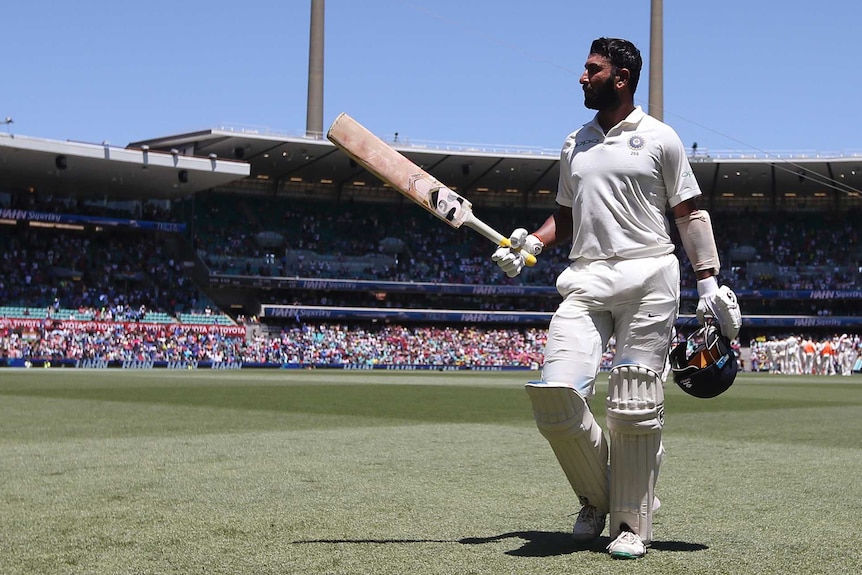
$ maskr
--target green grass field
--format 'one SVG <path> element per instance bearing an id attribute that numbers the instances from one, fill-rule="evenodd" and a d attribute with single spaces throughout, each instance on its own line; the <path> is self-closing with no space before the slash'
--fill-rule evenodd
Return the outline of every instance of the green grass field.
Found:
<path id="1" fill-rule="evenodd" d="M 655 541 L 646 558 L 635 562 L 612 561 L 605 551 L 607 536 L 587 547 L 574 547 L 568 535 L 578 506 L 545 441 L 536 430 L 523 385 L 531 373 L 282 371 L 34 370 L 0 371 L 0 572 L 4 574 L 454 574 L 603 574 L 607 573 L 692 574 L 857 574 L 862 572 L 862 377 L 741 375 L 728 393 L 711 401 L 689 398 L 670 383 L 667 388 L 665 442 L 668 451 L 657 488 L 664 505 L 656 518 Z"/>

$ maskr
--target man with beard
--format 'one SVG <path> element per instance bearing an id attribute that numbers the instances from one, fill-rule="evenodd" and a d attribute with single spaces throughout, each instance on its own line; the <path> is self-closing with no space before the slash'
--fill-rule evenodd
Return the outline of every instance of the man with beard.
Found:
<path id="1" fill-rule="evenodd" d="M 663 385 L 668 372 L 668 354 L 679 305 L 680 268 L 666 212 L 672 213 L 686 253 L 695 271 L 699 296 L 697 319 L 716 321 L 725 337 L 736 338 L 742 322 L 735 295 L 727 286 L 718 287 L 719 261 L 709 214 L 695 205 L 701 192 L 676 131 L 633 105 L 642 64 L 640 52 L 630 41 L 600 37 L 592 43 L 581 79 L 586 107 L 597 111 L 595 118 L 568 136 L 562 149 L 556 211 L 532 233 L 520 227 L 510 237 L 515 249 L 499 248 L 491 257 L 510 278 L 519 274 L 525 265 L 523 251 L 538 255 L 542 249 L 571 240 L 568 266 L 559 274 L 556 284 L 563 299 L 550 322 L 541 381 L 526 384 L 538 428 L 549 444 L 582 506 L 572 531 L 576 541 L 590 541 L 601 536 L 610 513 L 610 556 L 617 558 L 642 558 L 652 539 L 653 513 L 659 506 L 654 490 L 663 453 L 661 434 L 664 420 Z M 616 353 L 609 375 L 606 403 L 607 435 L 590 412 L 603 351 L 611 336 L 616 338 Z"/>

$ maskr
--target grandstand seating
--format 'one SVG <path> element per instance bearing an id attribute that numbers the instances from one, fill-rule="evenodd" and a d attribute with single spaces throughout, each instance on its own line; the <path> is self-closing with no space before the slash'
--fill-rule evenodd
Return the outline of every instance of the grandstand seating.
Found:
<path id="1" fill-rule="evenodd" d="M 0 307 L 0 317 L 15 318 L 24 319 L 34 317 L 45 317 L 45 308 L 32 308 L 28 306 L 17 306 L 13 305 L 11 306 L 4 306 Z"/>
<path id="2" fill-rule="evenodd" d="M 229 274 L 421 281 L 468 283 L 512 283 L 528 285 L 553 285 L 560 263 L 566 260 L 566 246 L 545 251 L 540 259 L 558 264 L 537 266 L 511 281 L 502 277 L 487 262 L 491 247 L 468 231 L 448 229 L 426 213 L 411 206 L 354 203 L 335 209 L 320 202 L 210 194 L 208 198 L 217 208 L 216 214 L 263 213 L 254 226 L 221 223 L 198 228 L 199 252 L 213 272 Z M 862 258 L 855 229 L 856 213 L 815 214 L 784 214 L 755 226 L 743 212 L 718 212 L 712 215 L 718 245 L 723 261 L 722 279 L 740 289 L 851 289 L 859 284 L 859 262 Z M 494 225 L 504 230 L 512 226 L 510 211 L 491 208 L 482 214 Z M 255 243 L 254 233 L 272 232 L 285 239 L 281 249 L 265 248 Z M 694 287 L 696 281 L 680 245 L 683 287 Z M 546 214 L 532 210 L 522 210 L 520 225 L 537 225 Z M 383 239 L 395 239 L 401 247 L 398 253 L 384 253 Z M 287 214 L 281 222 L 272 214 Z M 350 217 L 339 216 L 349 209 Z"/>
<path id="3" fill-rule="evenodd" d="M 87 309 L 72 309 L 60 308 L 56 309 L 50 308 L 34 308 L 26 306 L 0 306 L 0 317 L 23 319 L 31 318 L 38 319 L 49 317 L 53 319 L 62 320 L 75 320 L 88 321 L 94 319 L 95 311 Z"/>
<path id="4" fill-rule="evenodd" d="M 187 324 L 223 325 L 235 325 L 235 322 L 227 315 L 219 313 L 178 313 L 177 318 L 181 324 Z"/>
<path id="5" fill-rule="evenodd" d="M 58 319 L 100 319 L 108 309 L 112 319 L 153 323 L 234 325 L 234 319 L 220 311 L 205 275 L 193 278 L 186 258 L 198 256 L 210 273 L 270 277 L 298 277 L 492 285 L 552 286 L 566 256 L 566 246 L 545 251 L 540 265 L 515 278 L 504 277 L 488 260 L 493 246 L 469 231 L 450 229 L 413 205 L 351 203 L 335 207 L 315 201 L 211 192 L 200 196 L 195 203 L 195 238 L 126 229 L 72 231 L 7 225 L 0 229 L 0 317 L 43 317 L 50 306 Z M 712 217 L 723 262 L 722 279 L 738 290 L 858 290 L 860 253 L 854 213 L 785 214 L 755 226 L 743 213 L 717 212 Z M 267 289 L 255 294 L 260 303 L 446 309 L 553 311 L 559 298 L 550 288 L 542 298 L 465 296 L 425 293 L 421 290 L 384 294 L 356 287 L 347 291 Z M 743 302 L 744 313 L 816 315 L 859 315 L 854 299 L 782 300 L 759 298 Z M 482 216 L 499 229 L 511 228 L 511 210 L 490 209 Z M 548 214 L 533 210 L 520 210 L 518 224 L 535 227 Z M 696 283 L 681 248 L 683 287 L 691 290 Z M 693 301 L 683 301 L 683 312 L 693 311 Z M 244 309 L 237 313 L 254 315 L 257 311 Z"/>
<path id="6" fill-rule="evenodd" d="M 175 323 L 176 321 L 171 315 L 165 312 L 161 312 L 149 311 L 142 316 L 138 321 L 145 323 L 168 324 Z"/>

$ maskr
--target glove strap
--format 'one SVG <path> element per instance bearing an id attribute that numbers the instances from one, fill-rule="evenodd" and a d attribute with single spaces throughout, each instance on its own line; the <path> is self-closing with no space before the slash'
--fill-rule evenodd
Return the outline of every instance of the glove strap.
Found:
<path id="1" fill-rule="evenodd" d="M 718 291 L 718 285 L 715 276 L 710 276 L 703 279 L 697 280 L 697 290 L 700 297 L 711 295 Z"/>

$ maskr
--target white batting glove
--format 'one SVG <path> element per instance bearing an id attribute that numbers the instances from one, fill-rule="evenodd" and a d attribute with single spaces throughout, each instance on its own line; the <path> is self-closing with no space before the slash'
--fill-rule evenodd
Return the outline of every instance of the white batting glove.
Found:
<path id="1" fill-rule="evenodd" d="M 508 277 L 514 277 L 518 275 L 525 265 L 524 256 L 517 252 L 512 251 L 509 247 L 499 247 L 492 255 L 491 257 Z"/>
<path id="2" fill-rule="evenodd" d="M 535 256 L 540 254 L 544 245 L 536 236 L 529 234 L 525 228 L 519 228 L 511 233 L 509 240 L 512 247 L 501 247 L 496 250 L 491 257 L 508 277 L 514 277 L 518 275 L 526 264 L 524 253 L 529 253 Z"/>
<path id="3" fill-rule="evenodd" d="M 537 257 L 541 253 L 544 246 L 543 242 L 536 236 L 528 233 L 526 229 L 522 228 L 515 229 L 510 236 L 509 240 L 513 249 L 525 251 Z"/>
<path id="4" fill-rule="evenodd" d="M 696 312 L 698 321 L 702 324 L 709 318 L 714 318 L 718 323 L 722 334 L 729 339 L 735 339 L 738 334 L 742 324 L 741 312 L 737 300 L 736 294 L 726 285 L 719 287 L 714 276 L 697 281 L 698 293 L 700 297 Z"/>

